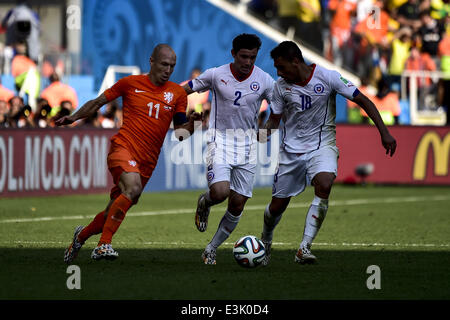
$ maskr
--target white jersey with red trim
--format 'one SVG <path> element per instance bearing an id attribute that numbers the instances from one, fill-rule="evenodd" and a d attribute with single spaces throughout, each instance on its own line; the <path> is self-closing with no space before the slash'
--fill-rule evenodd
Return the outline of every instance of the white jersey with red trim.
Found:
<path id="1" fill-rule="evenodd" d="M 200 92 L 208 90 L 212 90 L 211 113 L 210 112 L 209 127 L 210 131 L 208 142 L 214 141 L 228 132 L 243 132 L 247 133 L 256 129 L 258 114 L 263 100 L 271 101 L 273 88 L 275 82 L 271 76 L 255 65 L 252 71 L 246 79 L 240 81 L 236 79 L 231 69 L 231 64 L 226 64 L 218 67 L 207 69 L 200 75 L 188 83 L 191 89 L 195 91 Z"/>
<path id="2" fill-rule="evenodd" d="M 281 127 L 282 146 L 287 152 L 298 153 L 304 153 L 319 149 L 322 145 L 336 145 L 335 137 L 336 95 L 338 93 L 351 100 L 359 93 L 358 89 L 349 81 L 344 78 L 336 71 L 331 70 L 312 64 L 313 70 L 310 77 L 305 83 L 299 84 L 294 84 L 286 82 L 283 78 L 279 78 L 275 85 L 272 98 L 271 109 L 274 114 L 282 114 L 282 119 L 283 123 Z"/>

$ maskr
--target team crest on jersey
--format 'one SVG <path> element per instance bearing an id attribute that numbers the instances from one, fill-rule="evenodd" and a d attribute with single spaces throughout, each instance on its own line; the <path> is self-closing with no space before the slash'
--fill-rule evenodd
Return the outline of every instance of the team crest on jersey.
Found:
<path id="1" fill-rule="evenodd" d="M 320 84 L 316 84 L 314 87 L 314 91 L 316 94 L 320 94 L 324 92 L 324 87 L 323 85 L 319 83 Z"/>
<path id="2" fill-rule="evenodd" d="M 207 178 L 208 182 L 211 182 L 212 181 L 214 177 L 214 173 L 211 171 L 207 173 Z"/>
<path id="3" fill-rule="evenodd" d="M 253 91 L 258 91 L 260 87 L 259 83 L 257 82 L 252 82 L 250 85 L 250 89 Z"/>
<path id="4" fill-rule="evenodd" d="M 169 103 L 173 100 L 174 94 L 171 92 L 164 92 L 164 100 L 168 103 Z"/>

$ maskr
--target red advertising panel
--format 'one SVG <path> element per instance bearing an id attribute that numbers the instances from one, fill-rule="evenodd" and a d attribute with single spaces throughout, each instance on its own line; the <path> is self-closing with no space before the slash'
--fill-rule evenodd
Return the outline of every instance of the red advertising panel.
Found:
<path id="1" fill-rule="evenodd" d="M 112 184 L 112 180 L 108 171 L 106 161 L 109 145 L 109 139 L 117 130 L 99 129 L 80 129 L 57 128 L 53 129 L 0 129 L 0 197 L 49 195 L 64 194 L 80 194 L 109 191 Z"/>
<path id="2" fill-rule="evenodd" d="M 112 129 L 80 129 L 57 128 L 53 129 L 0 129 L 0 197 L 52 195 L 63 194 L 79 194 L 108 192 L 112 186 L 112 178 L 108 171 L 106 160 L 109 147 L 109 139 L 118 130 Z M 337 125 L 337 143 L 340 153 L 337 182 L 358 181 L 359 177 L 355 173 L 355 169 L 362 164 L 370 164 L 374 171 L 366 178 L 366 182 L 377 183 L 450 185 L 449 161 L 450 143 L 450 127 L 428 127 L 398 126 L 390 127 L 391 134 L 397 139 L 398 147 L 396 153 L 392 158 L 385 154 L 377 129 L 373 126 L 355 125 Z M 165 161 L 170 161 L 171 148 L 166 145 L 162 150 L 162 164 L 158 165 L 153 174 L 153 181 L 163 182 L 172 179 L 171 167 Z M 191 164 L 173 164 L 179 169 L 192 168 Z M 186 189 L 196 187 L 184 181 Z M 272 179 L 268 179 L 266 183 L 270 187 Z M 196 164 L 202 168 L 204 164 Z"/>
<path id="3" fill-rule="evenodd" d="M 416 126 L 399 126 L 389 127 L 390 132 L 397 139 L 397 149 L 395 154 L 392 158 L 385 154 L 378 131 L 375 126 L 343 125 L 337 125 L 337 142 L 340 152 L 338 175 L 337 181 L 343 181 L 356 177 L 355 169 L 358 165 L 371 163 L 375 170 L 366 178 L 366 182 L 381 183 L 426 184 L 450 185 L 449 163 L 450 141 L 450 127 Z"/>

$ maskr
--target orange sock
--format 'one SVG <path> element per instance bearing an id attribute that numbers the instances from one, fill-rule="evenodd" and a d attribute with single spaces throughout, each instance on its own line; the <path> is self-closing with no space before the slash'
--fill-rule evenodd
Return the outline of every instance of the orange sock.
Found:
<path id="1" fill-rule="evenodd" d="M 78 236 L 78 240 L 82 243 L 84 243 L 90 236 L 101 233 L 103 229 L 103 227 L 105 223 L 105 216 L 104 218 L 105 211 L 102 211 L 96 215 L 91 223 L 84 228 L 83 229 Z"/>
<path id="2" fill-rule="evenodd" d="M 108 216 L 105 222 L 100 240 L 98 245 L 105 244 L 110 244 L 112 240 L 113 235 L 115 234 L 124 218 L 126 213 L 132 205 L 132 201 L 122 193 L 112 204 L 109 210 Z"/>

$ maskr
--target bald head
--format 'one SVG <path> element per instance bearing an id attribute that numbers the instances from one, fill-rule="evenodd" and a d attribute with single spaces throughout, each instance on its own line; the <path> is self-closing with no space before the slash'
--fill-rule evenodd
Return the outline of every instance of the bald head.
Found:
<path id="1" fill-rule="evenodd" d="M 176 56 L 175 53 L 171 47 L 167 44 L 159 44 L 154 47 L 151 57 L 153 59 L 157 59 L 162 55 L 168 54 L 172 54 Z"/>
<path id="2" fill-rule="evenodd" d="M 176 62 L 176 55 L 173 49 L 169 45 L 165 44 L 158 44 L 154 49 L 150 58 L 150 66 L 151 66 L 149 75 L 150 79 L 155 85 L 160 86 L 164 85 L 169 79 L 174 70 Z"/>

